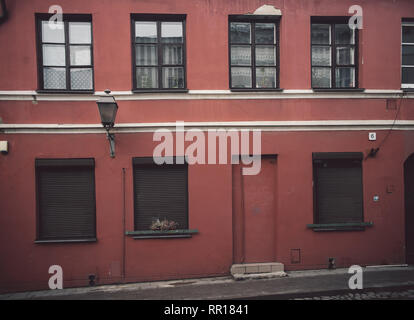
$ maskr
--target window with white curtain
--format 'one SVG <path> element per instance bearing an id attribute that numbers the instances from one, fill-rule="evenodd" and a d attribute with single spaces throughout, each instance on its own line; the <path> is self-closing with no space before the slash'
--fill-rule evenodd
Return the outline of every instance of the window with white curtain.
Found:
<path id="1" fill-rule="evenodd" d="M 350 29 L 345 20 L 338 23 L 332 23 L 325 19 L 318 21 L 314 19 L 311 25 L 311 42 L 312 88 L 358 88 L 358 61 L 357 57 L 358 45 L 358 34 L 357 29 Z"/>
<path id="2" fill-rule="evenodd" d="M 402 88 L 414 88 L 414 20 L 411 22 L 407 21 L 406 23 L 403 19 L 402 28 Z"/>
<path id="3" fill-rule="evenodd" d="M 185 15 L 168 15 L 132 14 L 133 34 L 133 72 L 134 76 L 133 83 L 133 88 L 135 91 L 180 90 L 186 90 L 185 63 Z"/>

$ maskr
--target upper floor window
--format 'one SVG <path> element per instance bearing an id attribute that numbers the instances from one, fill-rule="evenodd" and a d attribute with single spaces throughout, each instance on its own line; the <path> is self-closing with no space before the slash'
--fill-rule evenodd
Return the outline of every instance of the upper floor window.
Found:
<path id="1" fill-rule="evenodd" d="M 133 62 L 133 89 L 137 91 L 146 91 L 169 90 L 180 91 L 186 89 L 185 50 L 185 15 L 157 15 L 143 14 L 141 15 L 132 15 L 132 40 Z"/>
<path id="2" fill-rule="evenodd" d="M 229 38 L 230 42 L 229 49 L 230 71 L 230 89 L 238 89 L 271 90 L 279 87 L 279 69 L 278 18 L 263 16 L 248 17 L 240 16 L 229 16 Z"/>
<path id="3" fill-rule="evenodd" d="M 311 54 L 312 76 L 312 88 L 358 88 L 358 34 L 357 29 L 350 29 L 346 19 L 339 19 L 339 23 L 329 22 L 323 18 L 317 19 L 312 17 L 311 32 Z"/>
<path id="4" fill-rule="evenodd" d="M 403 20 L 402 27 L 402 88 L 414 88 L 414 21 L 410 22 Z"/>
<path id="5" fill-rule="evenodd" d="M 56 21 L 49 22 L 50 15 L 37 15 L 38 49 L 38 67 L 39 89 L 51 91 L 93 91 L 94 87 L 93 82 L 93 65 L 92 42 L 92 28 L 90 15 L 63 15 L 63 22 L 57 24 Z"/>

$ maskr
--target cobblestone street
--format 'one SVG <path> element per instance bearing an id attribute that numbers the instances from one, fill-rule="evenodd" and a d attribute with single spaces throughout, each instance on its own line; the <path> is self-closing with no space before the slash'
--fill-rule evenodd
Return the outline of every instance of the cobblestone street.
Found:
<path id="1" fill-rule="evenodd" d="M 395 291 L 384 291 L 374 292 L 374 291 L 359 293 L 353 293 L 333 295 L 329 295 L 310 297 L 294 298 L 290 300 L 414 300 L 414 290 L 410 289 L 411 290 Z"/>

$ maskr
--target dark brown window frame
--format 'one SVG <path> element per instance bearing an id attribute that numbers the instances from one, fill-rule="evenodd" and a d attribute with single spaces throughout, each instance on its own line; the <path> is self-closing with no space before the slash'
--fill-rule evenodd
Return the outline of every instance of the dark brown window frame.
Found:
<path id="1" fill-rule="evenodd" d="M 42 41 L 42 29 L 41 22 L 45 20 L 49 20 L 54 14 L 37 13 L 35 14 L 36 32 L 37 62 L 38 70 L 38 88 L 37 92 L 42 93 L 94 93 L 95 89 L 94 72 L 93 35 L 93 29 L 92 14 L 62 14 L 62 21 L 65 26 L 65 65 L 64 67 L 66 71 L 66 89 L 44 89 L 43 68 L 44 70 L 43 61 L 43 52 L 42 47 L 44 43 Z M 89 22 L 91 25 L 91 44 L 69 44 L 69 22 Z M 78 68 L 85 68 L 92 69 L 92 89 L 70 89 L 70 68 L 80 69 Z M 75 46 L 90 46 L 91 50 L 91 65 L 87 66 L 70 66 L 70 45 Z M 63 68 L 63 66 L 59 66 L 59 68 Z"/>
<path id="2" fill-rule="evenodd" d="M 311 70 L 310 74 L 311 88 L 315 91 L 364 91 L 364 89 L 359 87 L 359 30 L 357 27 L 355 30 L 355 45 L 348 44 L 340 45 L 339 46 L 354 46 L 354 65 L 341 65 L 337 66 L 336 59 L 335 29 L 335 24 L 348 24 L 350 17 L 344 16 L 311 16 L 310 33 L 310 60 Z M 335 71 L 337 67 L 355 67 L 355 87 L 336 87 L 336 76 Z M 322 46 L 329 46 L 331 49 L 331 66 L 320 66 L 312 64 L 312 49 L 313 45 Z M 331 38 L 331 45 L 321 44 L 313 44 L 312 39 L 312 24 L 326 24 L 331 26 L 330 34 Z M 331 87 L 314 87 L 312 81 L 312 68 L 314 67 L 327 68 L 331 69 Z"/>
<path id="3" fill-rule="evenodd" d="M 35 243 L 62 243 L 69 242 L 67 243 L 80 242 L 93 242 L 97 241 L 96 218 L 96 193 L 95 170 L 95 161 L 91 158 L 71 158 L 61 159 L 39 158 L 35 160 L 35 179 L 36 201 L 36 238 Z M 94 192 L 93 191 L 94 213 L 95 211 L 93 226 L 94 232 L 94 236 L 74 237 L 48 238 L 42 236 L 40 225 L 40 217 L 41 213 L 40 202 L 40 179 L 41 171 L 50 168 L 60 168 L 72 168 L 76 167 L 91 168 L 92 172 L 92 180 Z"/>
<path id="4" fill-rule="evenodd" d="M 132 159 L 133 177 L 133 187 L 134 209 L 134 231 L 141 231 L 143 230 L 137 229 L 136 216 L 137 209 L 136 194 L 137 189 L 135 175 L 135 169 L 137 166 L 142 167 L 149 167 L 153 168 L 165 166 L 172 166 L 170 167 L 179 166 L 186 166 L 186 186 L 185 193 L 187 194 L 186 205 L 186 213 L 185 211 L 186 219 L 186 228 L 178 228 L 184 230 L 189 230 L 189 213 L 188 180 L 188 161 L 187 157 L 180 157 L 174 156 L 172 157 L 167 157 L 163 159 L 169 158 L 172 162 L 172 164 L 165 163 L 160 165 L 156 164 L 153 157 L 135 157 Z M 175 237 L 175 234 L 165 234 L 161 237 Z M 177 164 L 179 158 L 181 162 L 185 162 L 182 164 Z"/>
<path id="5" fill-rule="evenodd" d="M 279 91 L 283 91 L 280 88 L 280 25 L 281 16 L 257 15 L 229 15 L 228 22 L 228 55 L 229 77 L 229 87 L 231 91 L 238 92 L 242 92 Z M 270 44 L 276 46 L 276 88 L 256 88 L 256 81 L 255 42 L 255 23 L 274 23 L 276 28 L 276 44 Z M 251 24 L 251 44 L 239 44 L 242 45 L 249 45 L 251 48 L 251 63 L 250 68 L 252 71 L 252 88 L 244 88 L 232 87 L 231 71 L 232 67 L 231 60 L 231 45 L 239 45 L 236 43 L 231 43 L 231 22 L 243 22 Z M 250 67 L 248 66 L 239 66 L 235 65 L 234 67 Z M 259 44 L 263 46 L 267 44 Z"/>
<path id="6" fill-rule="evenodd" d="M 139 93 L 166 92 L 170 93 L 175 92 L 179 93 L 188 92 L 187 83 L 187 68 L 186 39 L 186 14 L 143 14 L 131 13 L 131 47 L 132 69 L 132 92 Z M 137 88 L 136 70 L 138 66 L 136 64 L 136 51 L 135 22 L 140 21 L 157 22 L 157 43 L 151 43 L 152 45 L 156 45 L 157 47 L 158 64 L 155 66 L 144 66 L 147 67 L 157 67 L 158 71 L 158 88 Z M 182 22 L 183 28 L 183 64 L 177 65 L 163 65 L 162 49 L 164 45 L 161 41 L 161 22 Z M 183 67 L 184 71 L 184 84 L 183 88 L 163 88 L 162 83 L 162 70 L 163 66 L 174 67 Z"/>
<path id="7" fill-rule="evenodd" d="M 313 216 L 314 224 L 309 226 L 316 231 L 360 231 L 364 230 L 366 226 L 370 226 L 372 224 L 364 222 L 364 202 L 363 179 L 363 153 L 359 152 L 317 152 L 312 154 L 313 185 Z M 361 215 L 359 221 L 353 221 L 344 223 L 342 222 L 331 222 L 320 225 L 317 188 L 318 184 L 318 179 L 317 168 L 319 164 L 325 162 L 336 161 L 342 161 L 343 163 L 348 162 L 346 166 L 355 167 L 357 162 L 358 162 L 361 169 L 361 202 L 362 200 Z"/>

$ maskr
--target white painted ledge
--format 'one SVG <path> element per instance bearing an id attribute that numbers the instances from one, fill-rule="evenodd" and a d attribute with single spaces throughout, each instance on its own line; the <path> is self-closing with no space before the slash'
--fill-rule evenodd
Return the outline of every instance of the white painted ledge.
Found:
<path id="1" fill-rule="evenodd" d="M 211 100 L 234 99 L 238 100 L 265 99 L 366 99 L 377 99 L 398 98 L 402 98 L 403 90 L 397 90 L 367 89 L 362 92 L 315 92 L 311 89 L 288 89 L 278 92 L 233 92 L 229 90 L 190 90 L 186 93 L 135 93 L 131 91 L 114 91 L 110 93 L 119 101 L 134 100 Z M 96 101 L 98 97 L 106 94 L 102 91 L 98 91 L 92 94 L 66 93 L 62 94 L 48 93 L 38 93 L 32 90 L 14 90 L 4 91 L 0 91 L 0 101 Z M 414 98 L 414 92 L 406 92 L 403 98 Z"/>
<path id="2" fill-rule="evenodd" d="M 281 131 L 354 131 L 377 130 L 388 130 L 392 128 L 394 120 L 313 120 L 311 121 L 241 121 L 219 122 L 185 122 L 185 131 L 196 128 L 202 130 L 217 129 L 260 130 L 264 132 Z M 0 133 L 13 134 L 75 134 L 104 133 L 105 131 L 101 124 L 3 124 L 0 124 Z M 172 131 L 176 130 L 176 122 L 167 122 L 165 123 L 119 123 L 111 130 L 115 133 L 125 133 L 152 132 L 162 129 Z M 414 120 L 397 120 L 394 125 L 393 130 L 414 130 Z"/>

